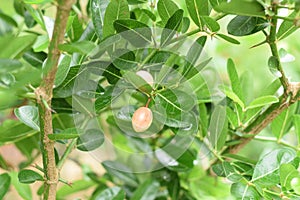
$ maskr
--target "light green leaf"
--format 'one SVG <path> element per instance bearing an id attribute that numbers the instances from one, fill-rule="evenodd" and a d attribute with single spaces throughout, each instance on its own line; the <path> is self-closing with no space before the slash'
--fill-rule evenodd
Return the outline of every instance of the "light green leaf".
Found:
<path id="1" fill-rule="evenodd" d="M 233 38 L 223 34 L 218 33 L 215 35 L 222 39 L 233 44 L 237 44 L 237 45 L 241 43 L 237 40 Z"/>
<path id="2" fill-rule="evenodd" d="M 232 0 L 228 1 L 223 1 L 218 5 L 213 8 L 218 12 L 221 12 L 231 14 L 247 16 L 259 16 L 264 17 L 265 15 L 265 11 L 263 6 L 255 0 Z"/>
<path id="3" fill-rule="evenodd" d="M 264 106 L 279 102 L 279 99 L 275 96 L 271 95 L 267 95 L 269 96 L 265 96 L 259 97 L 253 100 L 246 108 L 246 110 L 255 108 Z"/>
<path id="4" fill-rule="evenodd" d="M 227 64 L 227 71 L 230 79 L 232 90 L 239 98 L 244 104 L 244 97 L 243 92 L 241 87 L 241 83 L 237 72 L 236 69 L 235 65 L 232 59 L 228 59 Z"/>
<path id="5" fill-rule="evenodd" d="M 53 0 L 24 0 L 24 3 L 29 4 L 41 4 L 53 2 Z"/>
<path id="6" fill-rule="evenodd" d="M 298 114 L 297 114 L 293 116 L 293 122 L 295 127 L 295 131 L 297 136 L 298 142 L 299 145 L 300 143 L 300 115 Z"/>
<path id="7" fill-rule="evenodd" d="M 50 41 L 49 37 L 46 35 L 41 35 L 39 36 L 38 36 L 35 42 L 32 47 L 35 52 L 40 52 L 46 50 L 48 48 Z"/>
<path id="8" fill-rule="evenodd" d="M 95 200 L 124 200 L 125 198 L 125 191 L 124 191 L 119 187 L 115 186 L 115 187 L 108 188 L 102 191 L 93 198 Z"/>
<path id="9" fill-rule="evenodd" d="M 129 71 L 127 72 L 123 75 L 123 76 L 126 81 L 130 83 L 137 89 L 148 94 L 150 94 L 153 89 L 152 89 L 151 85 L 148 84 L 143 78 L 139 76 L 136 73 Z"/>
<path id="10" fill-rule="evenodd" d="M 280 178 L 279 171 L 281 165 L 284 164 L 290 163 L 296 157 L 296 153 L 294 150 L 287 148 L 283 148 L 279 149 L 276 149 L 262 156 L 255 166 L 251 182 L 253 182 L 260 185 L 265 187 L 275 185 L 279 183 L 280 182 Z"/>
<path id="11" fill-rule="evenodd" d="M 2 174 L 0 176 L 0 199 L 4 199 L 3 198 L 9 189 L 11 181 L 11 180 L 10 176 L 6 173 Z"/>
<path id="12" fill-rule="evenodd" d="M 245 106 L 243 102 L 229 87 L 225 86 L 221 87 L 223 88 L 220 88 L 223 93 L 229 98 L 235 102 L 243 109 L 245 109 Z"/>
<path id="13" fill-rule="evenodd" d="M 157 4 L 157 7 L 158 13 L 162 20 L 163 24 L 166 24 L 167 22 L 175 12 L 179 9 L 177 5 L 171 0 L 159 0 Z"/>
<path id="14" fill-rule="evenodd" d="M 99 129 L 88 129 L 90 130 L 86 130 L 83 134 L 80 134 L 80 136 L 78 140 L 77 141 L 77 149 L 81 150 L 82 151 L 91 151 L 96 149 L 101 146 L 104 142 L 105 138 L 103 132 Z"/>
<path id="15" fill-rule="evenodd" d="M 68 196 L 78 192 L 87 190 L 87 189 L 97 185 L 97 183 L 95 181 L 91 180 L 78 180 L 73 182 L 72 183 L 72 187 L 71 187 L 68 185 L 64 185 L 58 189 L 57 194 L 57 198 L 60 199 L 61 199 Z"/>
<path id="16" fill-rule="evenodd" d="M 292 179 L 291 182 L 291 186 L 293 190 L 294 190 L 296 194 L 300 195 L 300 177 L 296 177 Z"/>
<path id="17" fill-rule="evenodd" d="M 71 139 L 78 138 L 79 136 L 79 134 L 77 128 L 70 128 L 66 129 L 61 131 L 61 132 L 48 135 L 48 138 L 51 140 L 60 140 Z"/>
<path id="18" fill-rule="evenodd" d="M 260 196 L 256 189 L 248 184 L 243 182 L 240 182 L 232 184 L 231 189 L 231 194 L 237 198 L 237 199 L 244 200 L 260 199 Z"/>
<path id="19" fill-rule="evenodd" d="M 15 114 L 18 119 L 25 124 L 30 127 L 37 131 L 40 131 L 39 120 L 38 108 L 33 106 L 21 106 L 23 107 L 16 108 L 14 111 Z"/>
<path id="20" fill-rule="evenodd" d="M 225 177 L 229 180 L 233 182 L 239 182 L 242 178 L 242 176 L 236 172 L 234 168 L 229 162 L 225 161 L 224 162 L 212 166 L 212 169 L 218 176 Z"/>
<path id="21" fill-rule="evenodd" d="M 22 63 L 19 61 L 14 59 L 10 59 L 0 58 L 0 73 L 6 73 L 11 72 L 22 67 Z"/>
<path id="22" fill-rule="evenodd" d="M 43 181 L 43 178 L 41 174 L 40 176 L 40 174 L 36 172 L 31 170 L 25 169 L 26 170 L 21 170 L 18 174 L 18 178 L 20 183 L 29 184 L 34 183 L 36 181 Z"/>
<path id="23" fill-rule="evenodd" d="M 288 132 L 291 127 L 293 118 L 293 114 L 295 113 L 296 106 L 294 105 L 292 105 L 281 113 L 280 115 L 275 118 L 271 124 L 272 133 L 279 139 L 281 139 L 284 135 L 288 133 Z"/>
<path id="24" fill-rule="evenodd" d="M 285 187 L 287 190 L 291 190 L 292 189 L 291 184 L 292 179 L 296 177 L 299 177 L 299 173 L 292 164 L 284 164 L 280 166 L 280 180 L 281 186 Z"/>
<path id="25" fill-rule="evenodd" d="M 126 0 L 111 0 L 106 9 L 104 17 L 103 32 L 103 37 L 105 38 L 115 33 L 115 30 L 113 24 L 114 21 L 120 19 L 128 19 L 130 16 L 128 4 Z"/>
<path id="26" fill-rule="evenodd" d="M 96 46 L 93 42 L 83 40 L 85 41 L 80 41 L 72 43 L 66 44 L 68 43 L 59 45 L 59 49 L 66 52 L 71 53 L 69 54 L 75 53 L 79 53 L 85 55 L 90 53 Z"/>
<path id="27" fill-rule="evenodd" d="M 46 30 L 46 28 L 42 12 L 38 9 L 34 9 L 31 5 L 27 4 L 25 4 L 25 7 L 26 9 L 37 23 L 45 30 Z"/>
<path id="28" fill-rule="evenodd" d="M 191 17 L 194 22 L 198 27 L 203 28 L 203 19 L 200 17 L 203 16 L 208 16 L 209 14 L 209 10 L 208 1 L 206 0 L 185 0 L 187 7 L 187 9 Z"/>
<path id="29" fill-rule="evenodd" d="M 293 21 L 285 20 L 284 20 L 280 26 L 276 36 L 277 36 L 278 41 L 279 40 L 281 40 L 287 37 L 297 30 L 300 27 L 295 26 L 294 22 Z M 298 12 L 296 11 L 292 12 L 288 17 L 289 18 L 294 18 L 296 17 Z"/>
<path id="30" fill-rule="evenodd" d="M 12 184 L 15 188 L 20 196 L 21 196 L 23 200 L 31 200 L 33 199 L 32 194 L 32 192 L 30 186 L 27 184 L 20 183 L 18 179 L 18 173 L 16 172 L 10 172 L 11 180 Z"/>
<path id="31" fill-rule="evenodd" d="M 216 32 L 220 30 L 220 26 L 219 23 L 212 18 L 208 16 L 201 16 L 201 20 L 202 20 L 204 26 L 205 26 L 212 32 Z"/>
<path id="32" fill-rule="evenodd" d="M 58 64 L 58 69 L 56 75 L 54 85 L 55 88 L 59 87 L 63 82 L 67 76 L 71 66 L 71 57 L 67 55 L 63 55 L 63 53 Z"/>

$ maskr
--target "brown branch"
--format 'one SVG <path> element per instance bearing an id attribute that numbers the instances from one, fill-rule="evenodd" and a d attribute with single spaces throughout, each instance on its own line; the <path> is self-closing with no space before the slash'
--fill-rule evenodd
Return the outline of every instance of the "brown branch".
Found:
<path id="1" fill-rule="evenodd" d="M 45 173 L 44 192 L 44 199 L 51 200 L 56 200 L 56 189 L 59 178 L 58 177 L 58 172 L 56 167 L 54 147 L 54 142 L 49 139 L 48 136 L 49 134 L 53 134 L 52 119 L 51 102 L 53 94 L 53 88 L 59 60 L 61 54 L 58 48 L 59 44 L 63 44 L 64 38 L 65 30 L 70 10 L 74 0 L 58 0 L 58 5 L 54 27 L 52 39 L 50 43 L 48 57 L 46 64 L 43 70 L 43 79 L 39 87 L 35 91 L 39 108 L 40 121 L 41 141 L 41 149 L 43 157 L 43 164 Z"/>

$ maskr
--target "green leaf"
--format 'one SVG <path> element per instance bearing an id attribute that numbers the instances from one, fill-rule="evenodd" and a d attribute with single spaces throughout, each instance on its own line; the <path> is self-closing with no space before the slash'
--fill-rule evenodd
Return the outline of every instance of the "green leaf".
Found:
<path id="1" fill-rule="evenodd" d="M 266 21 L 265 21 L 261 18 L 257 17 L 241 16 L 236 16 L 236 17 L 232 19 L 229 23 L 227 27 L 228 33 L 235 36 L 244 36 L 248 35 L 253 34 L 265 28 L 266 26 Z"/>
<path id="2" fill-rule="evenodd" d="M 268 153 L 260 158 L 255 167 L 254 170 L 251 182 L 253 182 L 262 186 L 267 187 L 265 186 L 270 186 L 278 184 L 280 182 L 280 178 L 279 171 L 281 165 L 289 163 L 294 160 L 296 156 L 296 152 L 294 150 L 287 148 L 282 148 L 280 149 L 276 149 Z"/>
<path id="3" fill-rule="evenodd" d="M 217 33 L 216 36 L 217 36 L 224 40 L 233 44 L 237 44 L 237 45 L 241 43 L 237 40 L 233 38 L 223 34 Z"/>
<path id="4" fill-rule="evenodd" d="M 239 182 L 242 178 L 242 176 L 236 172 L 233 166 L 228 162 L 224 161 L 224 162 L 212 166 L 212 169 L 218 176 L 225 177 L 229 180 L 233 182 Z"/>
<path id="5" fill-rule="evenodd" d="M 6 73 L 11 72 L 22 67 L 22 63 L 19 61 L 14 59 L 10 59 L 0 58 L 0 74 L 2 73 Z"/>
<path id="6" fill-rule="evenodd" d="M 160 46 L 163 47 L 167 45 L 170 40 L 171 40 L 178 30 L 182 21 L 183 15 L 183 10 L 179 9 L 181 10 L 178 10 L 170 17 L 165 26 L 162 32 L 161 39 L 161 41 Z"/>
<path id="7" fill-rule="evenodd" d="M 91 4 L 91 11 L 92 19 L 97 35 L 100 40 L 102 39 L 103 32 L 104 20 L 104 14 L 107 7 L 110 1 L 108 0 L 92 0 L 90 6 Z"/>
<path id="8" fill-rule="evenodd" d="M 296 192 L 295 193 L 299 195 L 300 193 L 300 177 L 296 177 L 292 179 L 291 184 L 292 189 Z"/>
<path id="9" fill-rule="evenodd" d="M 80 41 L 72 43 L 66 44 L 60 44 L 59 47 L 60 50 L 70 53 L 70 54 L 75 53 L 79 53 L 85 55 L 90 53 L 96 46 L 93 42 L 84 40 L 85 41 Z"/>
<path id="10" fill-rule="evenodd" d="M 279 102 L 279 99 L 275 96 L 271 95 L 267 95 L 269 96 L 265 96 L 259 97 L 253 100 L 246 108 L 246 110 L 255 108 L 264 106 Z"/>
<path id="11" fill-rule="evenodd" d="M 35 42 L 32 47 L 35 52 L 40 52 L 46 50 L 48 48 L 50 41 L 49 37 L 46 35 L 41 35 L 39 36 L 38 36 Z"/>
<path id="12" fill-rule="evenodd" d="M 136 189 L 131 198 L 131 200 L 153 200 L 155 199 L 157 194 L 159 190 L 160 185 L 159 182 L 155 181 L 156 180 L 149 179 L 142 184 Z"/>
<path id="13" fill-rule="evenodd" d="M 295 127 L 295 131 L 297 136 L 298 142 L 299 145 L 300 143 L 300 116 L 299 114 L 295 114 L 293 117 L 293 122 Z"/>
<path id="14" fill-rule="evenodd" d="M 13 59 L 19 56 L 25 51 L 26 51 L 28 47 L 32 45 L 36 39 L 36 36 L 34 35 L 26 35 L 24 36 L 15 37 L 13 36 L 5 36 L 0 38 L 0 46 L 4 47 L 5 45 L 5 48 L 0 49 L 0 58 L 9 58 Z"/>
<path id="15" fill-rule="evenodd" d="M 73 182 L 72 183 L 72 187 L 71 187 L 68 185 L 61 185 L 63 186 L 59 188 L 57 192 L 57 198 L 60 199 L 61 199 L 67 196 L 78 192 L 87 190 L 87 189 L 97 185 L 97 183 L 95 181 L 91 180 L 77 180 Z"/>
<path id="16" fill-rule="evenodd" d="M 18 174 L 18 178 L 20 182 L 20 183 L 29 184 L 34 183 L 36 181 L 42 181 L 44 180 L 42 176 L 41 174 L 40 176 L 40 174 L 36 172 L 31 170 L 25 169 L 26 170 L 21 170 Z"/>
<path id="17" fill-rule="evenodd" d="M 10 176 L 6 173 L 4 173 L 0 175 L 0 199 L 3 199 L 5 195 L 8 191 L 10 186 L 11 180 Z"/>
<path id="18" fill-rule="evenodd" d="M 283 111 L 280 115 L 275 118 L 271 124 L 272 133 L 277 137 L 275 138 L 281 139 L 284 135 L 288 133 L 288 132 L 291 127 L 294 113 L 295 113 L 295 109 L 296 109 L 295 105 L 292 105 L 292 106 Z"/>
<path id="19" fill-rule="evenodd" d="M 243 109 L 245 109 L 245 106 L 242 100 L 228 87 L 224 85 L 222 88 L 220 88 L 223 93 L 229 98 L 235 102 Z"/>
<path id="20" fill-rule="evenodd" d="M 125 198 L 125 191 L 124 191 L 119 187 L 115 186 L 115 187 L 108 188 L 102 191 L 93 198 L 95 200 L 124 200 Z"/>
<path id="21" fill-rule="evenodd" d="M 171 0 L 159 0 L 157 4 L 157 7 L 158 13 L 162 20 L 163 24 L 166 24 L 173 14 L 179 9 L 177 5 Z"/>
<path id="22" fill-rule="evenodd" d="M 24 0 L 24 3 L 29 4 L 41 4 L 53 2 L 53 0 Z"/>
<path id="23" fill-rule="evenodd" d="M 34 67 L 39 68 L 41 69 L 44 61 L 47 57 L 47 54 L 43 52 L 35 52 L 32 50 L 28 50 L 30 51 L 26 51 L 23 55 L 23 59 L 25 60 Z"/>
<path id="24" fill-rule="evenodd" d="M 21 106 L 23 107 L 16 108 L 14 111 L 15 114 L 18 119 L 25 124 L 30 127 L 37 131 L 40 131 L 39 120 L 38 108 L 33 106 Z"/>
<path id="25" fill-rule="evenodd" d="M 115 30 L 113 24 L 114 21 L 120 19 L 128 19 L 130 15 L 129 10 L 128 4 L 126 0 L 111 0 L 106 9 L 104 17 L 103 32 L 103 37 L 105 38 L 115 33 Z"/>
<path id="26" fill-rule="evenodd" d="M 124 20 L 117 20 L 114 22 L 114 26 L 115 30 L 119 33 L 121 33 L 122 37 L 123 37 L 129 41 L 133 46 L 138 47 L 142 47 L 146 45 L 147 44 L 151 43 L 152 39 L 152 33 L 150 28 L 145 24 L 141 22 L 131 19 L 128 19 Z"/>
<path id="27" fill-rule="evenodd" d="M 35 21 L 45 30 L 46 30 L 46 28 L 43 15 L 41 11 L 38 9 L 34 9 L 31 5 L 27 4 L 25 4 L 25 7 L 26 9 L 30 14 Z"/>
<path id="28" fill-rule="evenodd" d="M 223 1 L 218 5 L 213 8 L 218 12 L 221 12 L 231 14 L 249 16 L 259 16 L 264 17 L 265 15 L 265 11 L 263 6 L 255 0 L 233 0 L 229 1 Z"/>
<path id="29" fill-rule="evenodd" d="M 279 60 L 274 56 L 271 56 L 268 61 L 268 64 L 270 72 L 277 77 L 281 77 L 281 73 L 278 71 L 278 67 L 280 63 L 279 64 Z"/>
<path id="30" fill-rule="evenodd" d="M 200 17 L 202 21 L 204 26 L 205 26 L 212 32 L 216 32 L 220 30 L 220 26 L 217 21 L 212 18 L 208 16 L 202 16 Z"/>
<path id="31" fill-rule="evenodd" d="M 23 200 L 31 200 L 33 199 L 32 194 L 32 192 L 30 186 L 27 184 L 20 183 L 18 179 L 18 172 L 10 172 L 11 180 L 12 184 L 15 188 L 20 196 L 21 196 Z"/>
<path id="32" fill-rule="evenodd" d="M 56 88 L 60 86 L 66 78 L 70 69 L 71 65 L 71 57 L 67 55 L 62 55 L 59 62 L 58 67 L 58 69 L 55 77 L 54 86 Z"/>
<path id="33" fill-rule="evenodd" d="M 51 140 L 61 140 L 74 139 L 79 137 L 78 131 L 77 128 L 69 128 L 67 129 L 61 131 L 61 132 L 48 135 L 48 138 Z"/>
<path id="34" fill-rule="evenodd" d="M 285 187 L 287 190 L 291 190 L 292 189 L 291 182 L 293 178 L 298 177 L 299 177 L 299 173 L 292 164 L 282 164 L 280 167 L 280 180 L 281 186 Z"/>
<path id="35" fill-rule="evenodd" d="M 237 72 L 236 69 L 235 65 L 232 59 L 228 59 L 227 64 L 227 71 L 230 79 L 231 85 L 233 91 L 241 100 L 244 104 L 244 95 L 241 87 L 241 83 Z"/>
<path id="36" fill-rule="evenodd" d="M 114 161 L 106 161 L 102 162 L 103 167 L 106 169 L 107 173 L 119 179 L 119 180 L 132 187 L 136 187 L 139 185 L 136 177 L 129 168 L 128 168 L 124 165 L 118 162 Z"/>
<path id="37" fill-rule="evenodd" d="M 82 151 L 91 151 L 96 149 L 101 146 L 104 142 L 105 139 L 104 136 L 103 132 L 99 129 L 88 129 L 90 130 L 86 130 L 83 134 L 82 133 L 77 141 L 77 149 L 81 150 Z"/>
<path id="38" fill-rule="evenodd" d="M 223 106 L 216 106 L 214 109 L 213 113 L 211 115 L 210 124 L 208 130 L 208 139 L 213 148 L 218 150 L 222 148 L 224 145 L 227 137 L 228 127 L 228 122 L 226 114 L 226 108 Z"/>
<path id="39" fill-rule="evenodd" d="M 240 183 L 236 183 L 232 184 L 231 189 L 231 194 L 237 198 L 237 199 L 246 200 L 256 199 L 260 199 L 260 196 L 256 189 L 248 184 L 243 182 L 238 182 Z"/>
<path id="40" fill-rule="evenodd" d="M 194 22 L 198 27 L 203 28 L 203 19 L 200 17 L 203 16 L 208 16 L 209 14 L 209 10 L 208 1 L 206 0 L 185 0 L 187 8 L 188 11 L 191 17 Z"/>
<path id="41" fill-rule="evenodd" d="M 8 24 L 15 27 L 18 27 L 18 25 L 16 21 L 11 17 L 10 16 L 5 14 L 1 12 L 0 13 L 0 19 L 4 21 Z"/>
<path id="42" fill-rule="evenodd" d="M 123 75 L 123 76 L 126 81 L 130 83 L 137 89 L 148 94 L 150 94 L 153 89 L 152 89 L 151 85 L 148 84 L 143 78 L 139 76 L 136 73 L 130 71 L 126 72 L 127 73 Z"/>
<path id="43" fill-rule="evenodd" d="M 276 36 L 278 40 L 281 40 L 287 37 L 297 30 L 300 27 L 295 26 L 295 23 L 293 21 L 285 20 L 284 20 L 280 26 L 279 28 Z M 292 18 L 292 19 L 296 17 L 297 17 L 297 13 L 298 13 L 297 11 L 293 11 L 288 17 L 288 18 Z"/>

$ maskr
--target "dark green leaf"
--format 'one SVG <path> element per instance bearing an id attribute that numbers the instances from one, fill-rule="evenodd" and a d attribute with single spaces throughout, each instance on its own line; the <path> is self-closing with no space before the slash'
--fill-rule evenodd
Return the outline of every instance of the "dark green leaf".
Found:
<path id="1" fill-rule="evenodd" d="M 129 19 L 125 19 L 127 20 L 117 20 L 114 22 L 114 26 L 115 30 L 119 33 L 121 33 L 122 37 L 123 37 L 129 41 L 133 46 L 138 47 L 142 47 L 146 44 L 147 44 L 151 43 L 151 39 L 152 35 L 151 29 L 145 24 L 141 22 L 135 20 Z"/>
<path id="2" fill-rule="evenodd" d="M 216 21 L 212 18 L 208 16 L 201 16 L 200 18 L 203 23 L 203 25 L 207 27 L 211 32 L 216 32 L 220 30 L 220 26 L 217 21 Z"/>
<path id="3" fill-rule="evenodd" d="M 209 10 L 208 1 L 206 0 L 185 0 L 187 7 L 187 9 L 191 17 L 194 22 L 198 27 L 203 28 L 203 20 L 202 16 L 208 16 L 209 14 Z"/>
<path id="4" fill-rule="evenodd" d="M 131 200 L 153 200 L 155 199 L 157 194 L 159 190 L 159 186 L 160 186 L 158 182 L 154 180 L 149 179 L 142 184 L 136 189 L 131 198 Z"/>
<path id="5" fill-rule="evenodd" d="M 91 3 L 91 9 L 92 19 L 97 35 L 100 40 L 102 39 L 103 32 L 104 20 L 104 14 L 107 7 L 110 1 L 108 0 L 92 0 Z"/>
<path id="6" fill-rule="evenodd" d="M 23 107 L 16 108 L 14 111 L 15 114 L 18 119 L 25 124 L 30 127 L 37 131 L 41 130 L 40 129 L 39 124 L 39 119 L 38 108 L 33 106 L 21 106 Z"/>
<path id="7" fill-rule="evenodd" d="M 131 170 L 124 165 L 115 161 L 106 161 L 102 162 L 103 167 L 106 169 L 107 173 L 117 178 L 121 181 L 122 181 L 126 184 L 133 187 L 136 187 L 140 184 L 138 184 L 136 176 L 133 174 Z"/>
<path id="8" fill-rule="evenodd" d="M 23 59 L 25 60 L 34 67 L 38 68 L 42 68 L 43 63 L 46 58 L 47 58 L 47 54 L 43 52 L 35 52 L 31 49 L 32 50 L 26 51 L 23 55 Z"/>
<path id="9" fill-rule="evenodd" d="M 276 149 L 268 153 L 261 158 L 260 159 L 254 169 L 254 172 L 252 178 L 252 182 L 253 182 L 262 186 L 271 186 L 279 183 L 280 182 L 279 169 L 282 164 L 286 164 L 291 162 L 296 157 L 296 153 L 294 150 L 286 148 L 282 148 L 280 149 Z"/>
<path id="10" fill-rule="evenodd" d="M 258 17 L 240 16 L 236 16 L 236 17 L 232 19 L 229 23 L 227 27 L 228 33 L 235 36 L 244 36 L 248 35 L 253 34 L 265 28 L 266 27 L 265 23 L 266 23 L 263 19 Z"/>
<path id="11" fill-rule="evenodd" d="M 103 32 L 103 37 L 105 38 L 115 33 L 115 30 L 113 24 L 115 20 L 122 19 L 128 19 L 130 15 L 129 10 L 128 4 L 126 0 L 111 0 L 106 9 L 104 17 Z"/>
<path id="12" fill-rule="evenodd" d="M 82 133 L 77 141 L 77 149 L 81 150 L 82 151 L 91 151 L 96 149 L 101 146 L 104 142 L 105 138 L 103 132 L 99 129 L 88 129 L 90 130 L 86 130 L 83 134 Z"/>
<path id="13" fill-rule="evenodd" d="M 43 178 L 41 174 L 40 176 L 40 174 L 36 172 L 31 170 L 25 169 L 26 170 L 21 170 L 18 174 L 18 178 L 20 182 L 21 183 L 30 184 L 35 182 L 36 181 L 43 181 Z"/>
<path id="14" fill-rule="evenodd" d="M 66 55 L 62 55 L 58 65 L 58 69 L 56 75 L 54 84 L 55 88 L 59 87 L 63 82 L 67 76 L 71 66 L 71 57 Z"/>
<path id="15" fill-rule="evenodd" d="M 213 166 L 212 169 L 218 176 L 225 177 L 229 180 L 233 182 L 239 182 L 242 178 L 242 176 L 236 172 L 233 166 L 228 162 L 225 161 L 221 163 Z"/>
<path id="16" fill-rule="evenodd" d="M 161 45 L 159 46 L 163 47 L 167 45 L 170 40 L 171 40 L 178 30 L 181 24 L 183 16 L 183 10 L 179 9 L 181 10 L 178 10 L 170 17 L 165 26 L 162 32 L 161 39 Z"/>
<path id="17" fill-rule="evenodd" d="M 166 24 L 167 22 L 175 12 L 179 9 L 177 5 L 171 0 L 159 0 L 157 4 L 157 7 L 160 18 L 161 17 L 163 24 Z"/>
<path id="18" fill-rule="evenodd" d="M 255 0 L 233 0 L 229 1 L 223 1 L 218 5 L 213 8 L 218 12 L 221 12 L 231 14 L 249 16 L 259 16 L 264 17 L 265 15 L 265 11 L 263 6 Z"/>
<path id="19" fill-rule="evenodd" d="M 241 43 L 237 40 L 233 38 L 226 35 L 217 33 L 216 35 L 221 38 L 233 44 L 239 44 Z"/>
<path id="20" fill-rule="evenodd" d="M 18 27 L 18 25 L 16 21 L 11 17 L 10 16 L 5 14 L 0 11 L 0 19 L 4 21 L 8 24 L 15 27 Z"/>
<path id="21" fill-rule="evenodd" d="M 0 199 L 3 199 L 5 195 L 8 191 L 10 186 L 11 180 L 10 176 L 6 173 L 2 174 L 0 176 Z"/>

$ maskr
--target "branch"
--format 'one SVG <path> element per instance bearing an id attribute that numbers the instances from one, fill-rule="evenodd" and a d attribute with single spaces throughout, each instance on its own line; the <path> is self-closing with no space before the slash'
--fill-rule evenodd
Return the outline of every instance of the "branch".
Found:
<path id="1" fill-rule="evenodd" d="M 53 94 L 53 90 L 54 82 L 57 70 L 59 58 L 61 54 L 58 48 L 59 44 L 63 43 L 66 25 L 70 10 L 74 0 L 58 0 L 58 5 L 54 27 L 52 40 L 51 40 L 49 48 L 48 58 L 44 68 L 43 69 L 43 79 L 39 87 L 35 90 L 38 105 L 39 109 L 40 120 L 41 140 L 41 148 L 43 159 L 43 165 L 45 174 L 44 193 L 44 200 L 56 200 L 56 189 L 59 178 L 58 177 L 58 172 L 56 166 L 54 148 L 54 141 L 51 141 L 48 137 L 49 134 L 53 134 L 52 120 L 51 103 L 52 98 Z"/>

